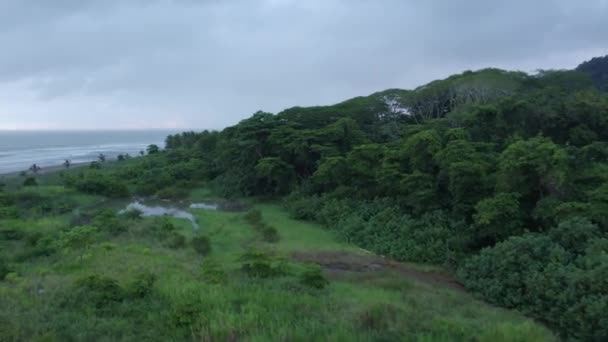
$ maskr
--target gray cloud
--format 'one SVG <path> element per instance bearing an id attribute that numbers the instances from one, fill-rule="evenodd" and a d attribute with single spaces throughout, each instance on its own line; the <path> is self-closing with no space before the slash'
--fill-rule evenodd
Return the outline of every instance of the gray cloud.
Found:
<path id="1" fill-rule="evenodd" d="M 565 0 L 456 1 L 360 0 L 209 0 L 205 1 L 185 0 L 3 0 L 0 6 L 0 128 L 136 128 L 170 126 L 201 128 L 218 128 L 233 123 L 259 109 L 275 112 L 293 105 L 328 104 L 391 87 L 411 88 L 434 79 L 464 70 L 492 66 L 530 71 L 540 68 L 567 68 L 595 55 L 608 53 L 608 0 L 590 0 L 580 4 Z"/>

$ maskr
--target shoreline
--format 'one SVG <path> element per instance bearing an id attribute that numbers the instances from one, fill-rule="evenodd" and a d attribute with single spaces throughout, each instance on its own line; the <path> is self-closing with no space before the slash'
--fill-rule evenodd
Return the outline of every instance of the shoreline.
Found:
<path id="1" fill-rule="evenodd" d="M 10 172 L 0 173 L 0 179 L 5 179 L 9 178 L 22 177 L 22 172 L 26 172 L 26 176 L 46 175 L 63 171 L 67 171 L 71 170 L 75 168 L 80 168 L 84 166 L 88 165 L 92 162 L 80 162 L 71 164 L 70 168 L 66 168 L 65 166 L 61 164 L 48 166 L 40 169 L 37 173 L 33 173 L 32 171 L 28 170 L 14 171 Z"/>

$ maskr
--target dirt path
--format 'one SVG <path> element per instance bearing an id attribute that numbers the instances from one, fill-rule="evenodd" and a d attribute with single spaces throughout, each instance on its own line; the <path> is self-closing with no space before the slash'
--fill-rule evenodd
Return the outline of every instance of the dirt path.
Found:
<path id="1" fill-rule="evenodd" d="M 347 272 L 354 273 L 363 273 L 384 272 L 388 271 L 397 273 L 405 278 L 414 280 L 428 284 L 441 286 L 464 292 L 464 287 L 453 278 L 446 274 L 435 271 L 424 271 L 419 269 L 412 265 L 405 263 L 401 263 L 380 257 L 372 254 L 364 255 L 345 252 L 295 252 L 292 257 L 299 262 L 305 262 L 318 264 L 327 272 L 331 275 L 339 275 Z"/>

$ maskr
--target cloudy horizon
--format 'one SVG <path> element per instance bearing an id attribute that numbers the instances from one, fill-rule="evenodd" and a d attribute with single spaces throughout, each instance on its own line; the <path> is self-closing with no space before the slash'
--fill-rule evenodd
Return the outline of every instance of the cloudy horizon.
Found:
<path id="1" fill-rule="evenodd" d="M 493 67 L 530 72 L 540 69 L 570 69 L 593 57 L 608 54 L 608 0 L 591 0 L 580 4 L 565 0 L 513 1 L 445 1 L 367 0 L 205 0 L 82 0 L 3 0 L 0 7 L 0 129 L 218 129 L 233 124 L 259 110 L 275 112 L 294 106 L 327 105 L 390 88 L 410 89 L 462 71 Z"/>

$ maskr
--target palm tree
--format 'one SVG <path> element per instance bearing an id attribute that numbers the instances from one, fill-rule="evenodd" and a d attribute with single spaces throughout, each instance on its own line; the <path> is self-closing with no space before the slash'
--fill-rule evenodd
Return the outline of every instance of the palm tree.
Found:
<path id="1" fill-rule="evenodd" d="M 103 153 L 99 153 L 98 158 L 101 163 L 102 161 L 102 163 L 106 161 L 106 157 Z"/>
<path id="2" fill-rule="evenodd" d="M 36 164 L 34 164 L 28 169 L 31 171 L 36 174 L 37 173 L 42 169 Z"/>
<path id="3" fill-rule="evenodd" d="M 63 164 L 66 169 L 69 169 L 72 163 L 71 162 L 69 159 L 65 159 L 64 163 Z"/>

